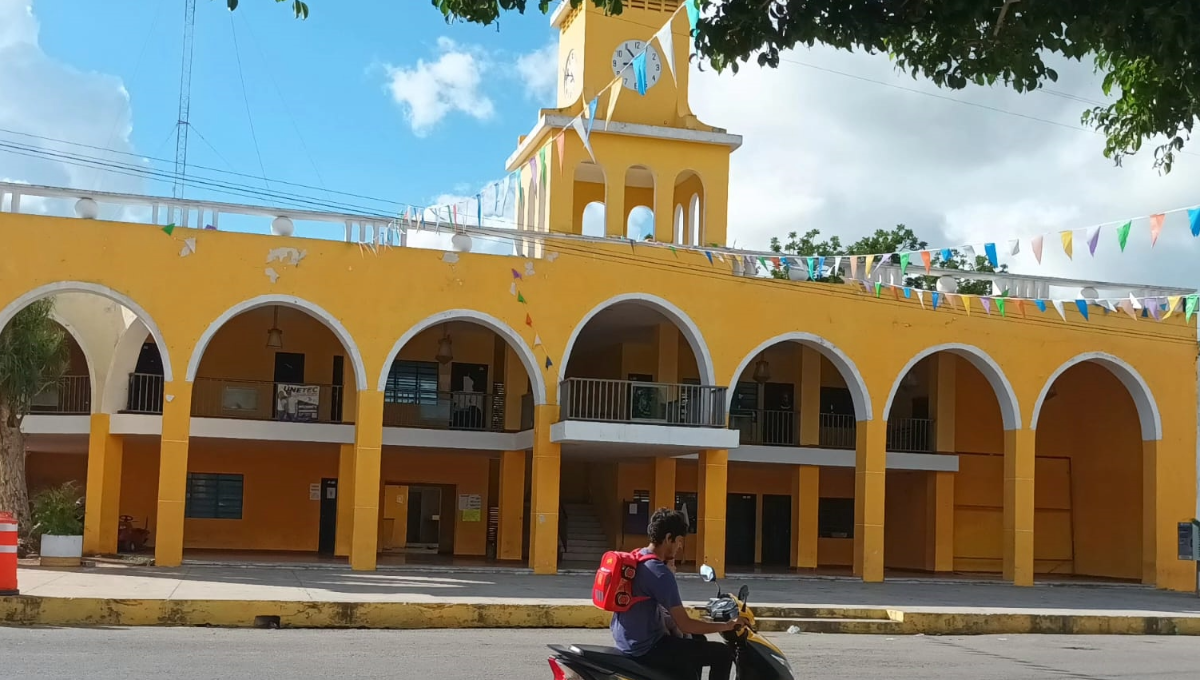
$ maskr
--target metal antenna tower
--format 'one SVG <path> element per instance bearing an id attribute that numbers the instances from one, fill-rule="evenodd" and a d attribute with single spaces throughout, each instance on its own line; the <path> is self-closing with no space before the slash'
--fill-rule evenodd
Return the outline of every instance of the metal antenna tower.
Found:
<path id="1" fill-rule="evenodd" d="M 183 196 L 185 185 L 190 108 L 190 101 L 194 35 L 194 24 L 196 0 L 184 0 L 185 7 L 182 63 L 178 115 L 176 132 L 177 138 L 173 190 L 173 198 L 179 198 Z"/>

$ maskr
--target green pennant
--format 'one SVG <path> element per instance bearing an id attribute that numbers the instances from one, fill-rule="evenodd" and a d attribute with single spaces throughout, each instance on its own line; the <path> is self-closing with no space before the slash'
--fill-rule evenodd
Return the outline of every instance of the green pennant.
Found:
<path id="1" fill-rule="evenodd" d="M 1005 306 L 1006 300 L 1002 297 L 996 297 L 994 301 L 1001 316 L 1005 318 Z"/>
<path id="2" fill-rule="evenodd" d="M 882 287 L 882 283 L 876 281 L 875 286 L 875 294 L 877 298 L 881 296 Z"/>
<path id="3" fill-rule="evenodd" d="M 527 302 L 522 293 L 518 292 L 517 300 L 519 303 L 526 304 Z"/>
<path id="4" fill-rule="evenodd" d="M 170 223 L 162 228 L 162 231 L 169 236 L 172 235 L 175 228 L 175 223 Z"/>
<path id="5" fill-rule="evenodd" d="M 1200 302 L 1200 296 L 1194 294 L 1192 295 L 1188 295 L 1185 300 L 1185 315 L 1186 321 L 1190 322 L 1193 315 L 1197 310 L 1198 302 Z"/>
<path id="6" fill-rule="evenodd" d="M 1128 238 L 1132 223 L 1132 221 L 1128 221 L 1118 228 L 1117 232 L 1119 244 L 1122 252 L 1125 250 Z"/>
<path id="7" fill-rule="evenodd" d="M 906 274 L 907 269 L 909 264 L 911 253 L 905 252 L 900 255 L 900 267 L 902 275 Z"/>
<path id="8" fill-rule="evenodd" d="M 669 246 L 670 251 L 677 257 L 678 257 L 677 249 L 673 246 Z"/>
<path id="9" fill-rule="evenodd" d="M 540 186 L 544 186 L 546 182 L 546 147 L 543 147 L 539 152 L 540 180 Z"/>
<path id="10" fill-rule="evenodd" d="M 765 257 L 759 257 L 758 262 L 762 265 L 763 269 L 769 271 L 769 267 L 765 259 Z"/>

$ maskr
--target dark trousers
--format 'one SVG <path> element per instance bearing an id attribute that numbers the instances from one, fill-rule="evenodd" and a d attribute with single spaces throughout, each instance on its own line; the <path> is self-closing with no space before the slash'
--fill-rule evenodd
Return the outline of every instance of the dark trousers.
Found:
<path id="1" fill-rule="evenodd" d="M 707 640 L 701 636 L 676 637 L 667 635 L 638 660 L 641 664 L 682 680 L 700 680 L 702 667 L 709 667 L 709 680 L 729 680 L 733 661 L 732 651 L 726 644 Z"/>

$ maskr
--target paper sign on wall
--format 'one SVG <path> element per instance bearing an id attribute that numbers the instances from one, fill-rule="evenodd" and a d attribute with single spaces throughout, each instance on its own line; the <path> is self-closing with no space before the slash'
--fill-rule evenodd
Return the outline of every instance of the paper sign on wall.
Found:
<path id="1" fill-rule="evenodd" d="M 311 483 L 309 489 L 309 497 L 311 501 L 319 501 L 321 497 L 321 487 L 320 483 Z"/>

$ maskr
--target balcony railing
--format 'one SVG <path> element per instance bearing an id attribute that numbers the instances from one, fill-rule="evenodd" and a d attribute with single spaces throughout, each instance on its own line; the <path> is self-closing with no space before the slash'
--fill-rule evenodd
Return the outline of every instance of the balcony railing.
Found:
<path id="1" fill-rule="evenodd" d="M 560 388 L 563 420 L 582 420 L 608 422 L 720 428 L 726 427 L 725 406 L 727 388 L 723 387 L 584 378 L 568 378 L 562 382 Z"/>
<path id="2" fill-rule="evenodd" d="M 730 429 L 740 430 L 741 436 L 740 443 L 749 445 L 794 446 L 799 443 L 799 413 L 795 411 L 756 409 L 735 409 L 730 412 Z"/>
<path id="3" fill-rule="evenodd" d="M 933 421 L 929 419 L 909 418 L 888 420 L 887 443 L 887 449 L 890 451 L 916 453 L 933 452 Z"/>
<path id="4" fill-rule="evenodd" d="M 494 411 L 503 411 L 491 394 L 475 392 L 388 392 L 384 410 L 383 423 L 385 427 L 404 427 L 449 430 L 490 431 L 503 431 L 503 413 L 496 413 L 500 418 L 493 418 Z"/>
<path id="5" fill-rule="evenodd" d="M 164 379 L 162 375 L 133 373 L 128 376 L 128 393 L 126 407 L 124 412 L 136 414 L 148 414 L 157 415 L 162 413 L 164 388 Z"/>
<path id="6" fill-rule="evenodd" d="M 343 387 L 338 385 L 304 384 L 293 384 L 233 379 L 196 378 L 193 385 L 192 416 L 199 417 L 273 421 L 336 423 L 342 422 L 340 407 Z"/>
<path id="7" fill-rule="evenodd" d="M 91 386 L 89 376 L 65 375 L 41 392 L 31 403 L 30 412 L 36 414 L 73 415 L 86 415 L 91 413 Z"/>
<path id="8" fill-rule="evenodd" d="M 825 413 L 820 413 L 820 426 L 819 443 L 822 448 L 843 449 L 855 450 L 857 441 L 857 423 L 855 415 Z"/>

